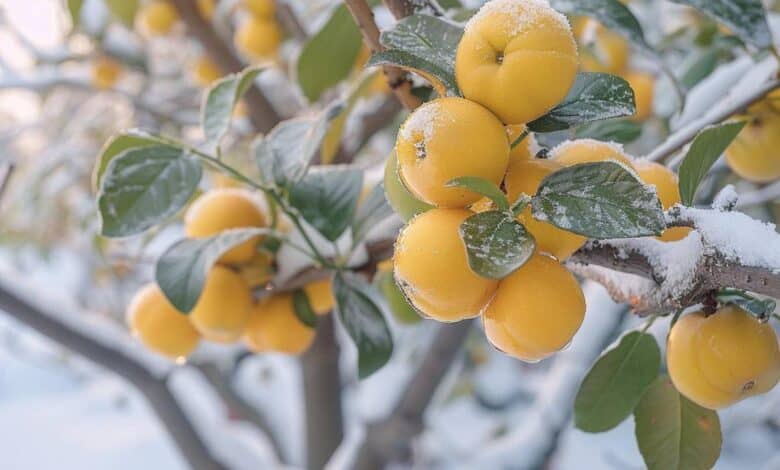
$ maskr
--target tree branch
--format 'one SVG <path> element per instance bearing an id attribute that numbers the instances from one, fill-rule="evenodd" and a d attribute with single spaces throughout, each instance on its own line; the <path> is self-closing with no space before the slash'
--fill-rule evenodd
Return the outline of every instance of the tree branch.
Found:
<path id="1" fill-rule="evenodd" d="M 347 149 L 343 143 L 334 157 L 333 163 L 335 164 L 352 162 L 357 154 L 368 142 L 376 133 L 383 129 L 396 114 L 401 111 L 401 106 L 398 100 L 390 96 L 381 103 L 377 109 L 363 117 L 359 135 L 357 139 L 357 144 L 352 148 Z"/>
<path id="2" fill-rule="evenodd" d="M 196 3 L 191 0 L 171 0 L 188 29 L 201 43 L 211 60 L 223 71 L 227 73 L 238 73 L 245 67 L 242 62 L 216 33 L 209 23 L 201 16 L 196 7 Z M 256 131 L 265 133 L 272 129 L 281 119 L 279 115 L 257 86 L 255 85 L 248 90 L 244 98 L 249 106 L 250 119 Z"/>

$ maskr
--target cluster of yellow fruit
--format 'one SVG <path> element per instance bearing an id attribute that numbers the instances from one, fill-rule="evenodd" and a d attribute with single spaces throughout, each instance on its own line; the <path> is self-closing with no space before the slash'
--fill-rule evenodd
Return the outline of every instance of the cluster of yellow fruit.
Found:
<path id="1" fill-rule="evenodd" d="M 276 7 L 274 0 L 243 0 L 243 6 L 250 16 L 240 24 L 235 33 L 234 42 L 236 49 L 248 59 L 254 62 L 275 59 L 283 36 L 282 30 L 275 17 Z"/>
<path id="2" fill-rule="evenodd" d="M 770 324 L 762 323 L 737 306 L 728 305 L 709 315 L 701 311 L 685 315 L 672 327 L 667 344 L 667 364 L 670 376 L 678 391 L 697 404 L 710 409 L 718 409 L 728 406 L 748 397 L 768 392 L 780 381 L 780 350 L 776 333 Z"/>
<path id="3" fill-rule="evenodd" d="M 778 150 L 780 146 L 780 90 L 775 90 L 763 100 L 749 107 L 747 111 L 747 123 L 726 151 L 726 159 L 731 169 L 741 177 L 747 180 L 759 183 L 767 183 L 780 178 L 780 154 Z"/>
<path id="4" fill-rule="evenodd" d="M 266 284 L 272 274 L 272 256 L 258 252 L 257 247 L 262 238 L 256 237 L 230 249 L 208 273 L 201 296 L 188 316 L 174 308 L 155 283 L 150 283 L 137 292 L 127 309 L 127 318 L 130 329 L 147 347 L 158 353 L 182 361 L 196 348 L 201 338 L 218 343 L 232 343 L 243 339 L 249 349 L 256 352 L 270 351 L 291 354 L 300 354 L 308 348 L 314 338 L 315 330 L 302 322 L 296 314 L 291 293 L 274 294 L 257 302 L 253 299 L 252 288 Z M 185 215 L 185 229 L 187 237 L 198 238 L 212 236 L 229 229 L 266 226 L 266 219 L 253 194 L 242 189 L 225 188 L 208 191 L 191 204 Z M 310 283 L 304 289 L 313 311 L 319 315 L 327 314 L 333 308 L 334 300 L 331 291 L 331 280 L 326 280 Z"/>
<path id="5" fill-rule="evenodd" d="M 523 194 L 534 195 L 545 176 L 566 166 L 597 161 L 615 161 L 634 171 L 645 183 L 654 185 L 665 209 L 681 201 L 675 174 L 660 164 L 634 161 L 618 145 L 587 139 L 566 142 L 551 150 L 548 158 L 535 158 L 536 146 L 532 133 L 512 149 L 509 145 L 525 132 L 524 123 L 541 116 L 564 98 L 574 80 L 577 68 L 577 47 L 566 19 L 541 0 L 494 0 L 486 4 L 468 23 L 456 54 L 456 78 L 465 98 L 436 98 L 415 110 L 402 125 L 384 177 L 388 201 L 408 222 L 397 239 L 394 257 L 394 276 L 410 303 L 422 314 L 437 321 L 452 322 L 481 315 L 489 342 L 501 350 L 526 361 L 541 360 L 567 345 L 583 321 L 586 303 L 576 278 L 561 264 L 586 242 L 586 238 L 533 218 L 528 207 L 517 218 L 536 239 L 537 252 L 520 268 L 501 281 L 482 277 L 471 269 L 459 231 L 462 222 L 475 213 L 490 209 L 493 203 L 474 192 L 458 187 L 447 187 L 447 182 L 460 176 L 480 177 L 502 187 L 511 203 Z M 690 229 L 667 229 L 660 238 L 666 242 L 683 238 Z"/>

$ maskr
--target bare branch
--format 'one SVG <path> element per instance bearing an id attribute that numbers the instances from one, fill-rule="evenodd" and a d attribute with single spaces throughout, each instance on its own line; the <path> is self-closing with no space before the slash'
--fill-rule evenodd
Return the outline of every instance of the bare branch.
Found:
<path id="1" fill-rule="evenodd" d="M 400 112 L 401 108 L 399 101 L 390 95 L 378 108 L 369 114 L 363 117 L 359 135 L 357 139 L 357 144 L 352 148 L 348 149 L 342 144 L 335 156 L 333 163 L 349 163 L 353 161 L 355 157 L 359 152 L 376 133 L 385 128 L 391 119 Z"/>
<path id="2" fill-rule="evenodd" d="M 753 206 L 763 204 L 777 200 L 780 200 L 780 180 L 779 180 L 752 192 L 740 196 L 739 201 L 736 206 L 738 208 Z"/>
<path id="3" fill-rule="evenodd" d="M 308 35 L 307 31 L 300 22 L 292 7 L 286 3 L 279 3 L 277 6 L 277 11 L 276 15 L 277 19 L 285 31 L 295 38 L 302 41 L 307 39 Z"/>

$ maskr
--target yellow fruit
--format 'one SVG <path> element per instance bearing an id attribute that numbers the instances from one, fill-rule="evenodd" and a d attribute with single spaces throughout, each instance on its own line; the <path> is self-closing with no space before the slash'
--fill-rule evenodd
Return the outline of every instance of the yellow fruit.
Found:
<path id="1" fill-rule="evenodd" d="M 185 215 L 185 231 L 188 237 L 195 238 L 203 238 L 215 235 L 225 230 L 238 228 L 261 227 L 265 226 L 265 217 L 249 192 L 238 189 L 227 188 L 210 190 L 198 198 L 188 209 Z M 244 263 L 252 259 L 256 252 L 256 246 L 261 237 L 257 236 L 231 249 L 220 258 L 221 263 L 233 264 Z"/>
<path id="2" fill-rule="evenodd" d="M 657 163 L 644 160 L 638 160 L 633 162 L 634 167 L 640 179 L 645 183 L 654 186 L 657 194 L 664 210 L 668 209 L 674 205 L 681 202 L 677 175 L 672 171 L 666 167 Z M 658 239 L 667 242 L 680 240 L 686 237 L 692 229 L 689 227 L 674 227 L 666 229 Z"/>
<path id="3" fill-rule="evenodd" d="M 780 378 L 780 351 L 776 334 L 769 323 L 761 323 L 739 307 L 729 305 L 707 317 L 702 311 L 683 316 L 670 331 L 667 348 L 667 364 L 671 378 L 677 389 L 689 399 L 706 408 L 719 409 L 751 396 L 765 393 L 773 388 Z"/>
<path id="4" fill-rule="evenodd" d="M 623 37 L 598 24 L 593 20 L 588 20 L 581 33 L 577 36 L 579 41 L 586 46 L 581 49 L 581 66 L 584 71 L 607 73 L 618 75 L 623 73 L 627 67 L 630 53 L 630 45 Z"/>
<path id="5" fill-rule="evenodd" d="M 141 30 L 151 35 L 159 36 L 169 34 L 179 19 L 178 14 L 174 6 L 166 1 L 154 1 L 146 5 L 139 10 L 136 21 Z"/>
<path id="6" fill-rule="evenodd" d="M 243 0 L 243 5 L 252 15 L 264 18 L 271 18 L 275 14 L 276 6 L 274 0 Z"/>
<path id="7" fill-rule="evenodd" d="M 587 238 L 582 236 L 559 228 L 545 221 L 538 221 L 532 217 L 530 207 L 526 207 L 517 218 L 535 238 L 537 249 L 542 252 L 550 254 L 561 261 L 565 260 L 586 243 Z M 530 196 L 535 195 L 542 180 L 551 173 L 563 168 L 559 163 L 551 160 L 534 159 L 512 163 L 509 168 L 504 183 L 507 191 L 509 200 L 514 203 L 520 195 L 524 193 Z"/>
<path id="8" fill-rule="evenodd" d="M 397 239 L 394 256 L 394 276 L 409 301 L 423 314 L 438 321 L 451 322 L 473 317 L 479 314 L 492 296 L 497 286 L 497 281 L 480 277 L 469 268 L 465 247 L 459 235 L 459 228 L 462 222 L 473 213 L 462 209 L 432 209 L 415 217 L 403 230 Z"/>
<path id="9" fill-rule="evenodd" d="M 507 124 L 522 124 L 539 117 L 562 101 L 574 82 L 578 66 L 577 49 L 570 27 L 565 17 L 551 8 L 547 2 L 542 0 L 492 0 L 484 5 L 468 22 L 456 53 L 455 72 L 458 85 L 466 98 L 480 103 L 496 114 Z"/>
<path id="10" fill-rule="evenodd" d="M 139 338 L 142 343 L 150 349 L 160 354 L 176 360 L 186 357 L 196 349 L 200 336 L 186 315 L 178 311 L 167 299 L 155 283 L 149 283 L 136 293 L 127 308 L 127 322 L 132 333 Z"/>
<path id="11" fill-rule="evenodd" d="M 586 307 L 583 293 L 575 277 L 558 262 L 550 257 L 536 253 L 522 267 L 501 281 L 493 299 L 489 303 L 483 315 L 484 328 L 487 338 L 496 348 L 510 355 L 526 361 L 538 361 L 566 347 L 583 322 Z"/>
<path id="12" fill-rule="evenodd" d="M 425 202 L 441 207 L 465 207 L 481 198 L 479 194 L 461 188 L 446 188 L 445 184 L 452 179 L 463 176 L 480 177 L 499 184 L 504 176 L 509 160 L 509 147 L 507 135 L 500 121 L 485 108 L 473 102 L 460 98 L 443 98 L 426 103 L 414 111 L 406 120 L 398 133 L 395 149 L 398 160 L 401 179 L 412 194 Z"/>
<path id="13" fill-rule="evenodd" d="M 110 89 L 116 84 L 122 74 L 122 67 L 120 63 L 108 57 L 102 57 L 94 63 L 91 72 L 91 82 L 96 88 L 105 89 Z"/>
<path id="14" fill-rule="evenodd" d="M 276 57 L 278 48 L 282 39 L 282 32 L 277 23 L 273 20 L 269 20 L 255 16 L 247 20 L 241 24 L 235 34 L 234 40 L 236 48 L 249 59 L 257 61 L 273 59 Z"/>
<path id="15" fill-rule="evenodd" d="M 291 294 L 278 294 L 259 302 L 253 309 L 244 336 L 244 341 L 253 352 L 276 352 L 288 354 L 301 354 L 312 344 L 315 334 L 315 330 L 301 322 L 298 318 L 294 310 L 293 298 Z"/>
<path id="16" fill-rule="evenodd" d="M 190 320 L 203 337 L 211 341 L 222 343 L 228 343 L 236 341 L 241 337 L 248 322 L 252 305 L 252 296 L 249 287 L 239 274 L 227 268 L 217 265 L 209 272 L 200 298 L 190 314 Z"/>
<path id="17" fill-rule="evenodd" d="M 216 0 L 197 0 L 197 9 L 199 13 L 204 19 L 208 20 L 212 20 L 216 7 Z"/>
<path id="18" fill-rule="evenodd" d="M 780 127 L 780 111 L 775 107 L 779 105 L 776 97 L 770 96 L 770 100 L 766 100 L 750 107 L 748 111 L 750 120 L 727 149 L 725 153 L 727 162 L 734 173 L 747 180 L 759 183 L 766 183 L 780 178 Z"/>
<path id="19" fill-rule="evenodd" d="M 416 198 L 406 187 L 400 179 L 398 172 L 398 159 L 393 151 L 386 161 L 384 176 L 384 187 L 387 200 L 393 209 L 404 222 L 407 222 L 418 214 L 434 207 Z"/>
<path id="20" fill-rule="evenodd" d="M 626 74 L 625 78 L 629 83 L 635 94 L 636 111 L 633 117 L 633 120 L 642 121 L 650 117 L 653 113 L 653 106 L 655 82 L 655 78 L 650 74 L 634 71 Z"/>
<path id="21" fill-rule="evenodd" d="M 579 139 L 565 142 L 552 149 L 550 157 L 564 166 L 569 166 L 584 163 L 607 161 L 615 161 L 623 164 L 629 168 L 632 168 L 632 162 L 630 157 L 625 153 L 620 145 L 612 142 L 604 142 L 592 139 Z"/>
<path id="22" fill-rule="evenodd" d="M 307 284 L 304 288 L 304 290 L 308 298 L 313 311 L 318 315 L 324 315 L 329 313 L 335 306 L 335 299 L 332 292 L 332 283 L 331 279 L 324 279 Z"/>
<path id="23" fill-rule="evenodd" d="M 239 274 L 244 280 L 250 288 L 257 288 L 265 285 L 271 281 L 275 273 L 272 255 L 264 252 L 257 252 L 254 256 L 248 263 L 239 267 L 238 270 Z"/>
<path id="24" fill-rule="evenodd" d="M 196 84 L 202 87 L 208 87 L 215 81 L 222 77 L 223 75 L 217 65 L 206 56 L 199 56 L 194 62 L 192 66 L 192 77 Z"/>
<path id="25" fill-rule="evenodd" d="M 510 163 L 518 161 L 525 161 L 534 158 L 538 147 L 533 133 L 529 132 L 520 143 L 510 150 Z M 526 129 L 526 125 L 515 125 L 507 127 L 507 132 L 509 139 L 510 146 Z"/>

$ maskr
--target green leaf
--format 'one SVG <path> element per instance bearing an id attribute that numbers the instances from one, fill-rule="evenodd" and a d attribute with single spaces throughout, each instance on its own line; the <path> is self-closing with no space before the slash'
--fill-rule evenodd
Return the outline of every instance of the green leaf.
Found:
<path id="1" fill-rule="evenodd" d="M 654 53 L 652 48 L 647 42 L 640 24 L 629 8 L 617 0 L 552 0 L 550 3 L 553 8 L 566 14 L 579 15 L 592 17 L 607 28 L 619 34 L 640 48 L 648 52 Z"/>
<path id="2" fill-rule="evenodd" d="M 305 325 L 314 328 L 317 326 L 317 317 L 311 306 L 308 296 L 303 290 L 299 289 L 293 293 L 293 304 L 295 313 L 299 320 Z"/>
<path id="3" fill-rule="evenodd" d="M 642 134 L 642 124 L 629 120 L 621 119 L 619 120 L 614 120 L 594 122 L 580 127 L 575 131 L 575 138 L 588 138 L 608 142 L 616 142 L 626 144 L 634 141 Z"/>
<path id="4" fill-rule="evenodd" d="M 703 12 L 717 21 L 721 22 L 738 34 L 740 38 L 752 44 L 761 49 L 772 46 L 772 36 L 767 21 L 767 15 L 761 0 L 672 0 L 673 2 L 691 6 Z"/>
<path id="5" fill-rule="evenodd" d="M 262 228 L 253 228 L 249 229 L 231 229 L 211 237 L 199 239 L 185 238 L 174 244 L 161 255 L 157 262 L 155 270 L 155 280 L 173 306 L 183 313 L 188 313 L 195 307 L 205 285 L 207 274 L 220 257 L 232 248 L 254 237 L 270 233 L 270 229 Z"/>
<path id="6" fill-rule="evenodd" d="M 480 177 L 465 176 L 452 179 L 445 184 L 446 187 L 458 187 L 466 189 L 487 197 L 495 203 L 499 210 L 507 210 L 509 207 L 509 203 L 505 194 L 492 182 Z"/>
<path id="7" fill-rule="evenodd" d="M 717 65 L 719 51 L 714 47 L 701 51 L 696 51 L 685 60 L 679 67 L 682 71 L 680 78 L 680 83 L 687 89 L 691 89 L 702 80 L 711 74 L 715 69 Z"/>
<path id="8" fill-rule="evenodd" d="M 392 354 L 393 344 L 391 333 L 378 305 L 373 298 L 375 294 L 364 280 L 355 274 L 348 272 L 339 272 L 334 276 L 333 290 L 336 301 L 339 318 L 358 349 L 358 374 L 361 379 L 367 377 L 387 363 Z"/>
<path id="9" fill-rule="evenodd" d="M 455 77 L 435 64 L 423 58 L 418 57 L 405 51 L 397 50 L 387 50 L 372 55 L 369 59 L 366 65 L 367 67 L 389 65 L 401 67 L 416 72 L 422 72 L 428 74 L 441 82 L 448 94 L 457 96 L 459 94 Z"/>
<path id="10" fill-rule="evenodd" d="M 111 160 L 123 152 L 131 148 L 140 147 L 151 145 L 169 145 L 159 138 L 139 130 L 130 130 L 112 137 L 106 142 L 99 153 L 93 173 L 93 186 L 95 190 L 99 190 L 103 175 Z"/>
<path id="11" fill-rule="evenodd" d="M 720 454 L 722 439 L 719 419 L 717 413 L 699 406 L 682 396 L 675 388 L 668 376 L 662 375 L 648 388 L 634 411 L 636 440 L 648 470 L 709 470 L 714 466 Z"/>
<path id="12" fill-rule="evenodd" d="M 739 122 L 731 122 L 705 128 L 695 138 L 689 148 L 679 168 L 679 186 L 682 204 L 690 206 L 694 201 L 695 195 L 700 183 L 715 162 L 737 136 L 747 122 L 741 121 Z"/>
<path id="13" fill-rule="evenodd" d="M 304 45 L 297 63 L 297 78 L 305 96 L 311 101 L 317 101 L 324 91 L 334 86 L 346 78 L 353 68 L 361 47 L 361 37 L 360 32 L 346 6 L 342 5 L 335 9 L 332 15 L 325 25 Z"/>
<path id="14" fill-rule="evenodd" d="M 632 116 L 636 110 L 634 92 L 627 81 L 614 75 L 599 73 L 580 72 L 568 94 L 560 104 L 543 116 L 528 124 L 528 128 L 535 132 L 550 132 L 564 130 L 578 125 L 601 120 Z"/>
<path id="15" fill-rule="evenodd" d="M 375 275 L 374 283 L 377 287 L 387 303 L 390 310 L 397 321 L 404 324 L 413 324 L 421 322 L 422 318 L 415 308 L 410 304 L 406 297 L 396 283 L 392 272 L 380 272 Z"/>
<path id="16" fill-rule="evenodd" d="M 207 146 L 218 146 L 220 141 L 229 129 L 234 108 L 247 90 L 251 87 L 254 80 L 265 66 L 251 66 L 238 73 L 229 75 L 220 79 L 209 88 L 204 99 L 201 111 L 201 120 Z"/>
<path id="17" fill-rule="evenodd" d="M 363 176 L 361 171 L 347 167 L 327 166 L 325 167 L 315 167 L 291 187 L 289 195 L 289 200 L 292 206 L 296 208 L 304 219 L 329 240 L 335 241 L 352 222 L 362 187 Z"/>
<path id="18" fill-rule="evenodd" d="M 417 215 L 433 208 L 433 206 L 418 199 L 412 194 L 401 180 L 398 170 L 398 162 L 396 153 L 393 150 L 386 161 L 384 176 L 384 187 L 387 200 L 393 209 L 404 222 L 407 222 Z"/>
<path id="19" fill-rule="evenodd" d="M 202 169 L 198 161 L 184 150 L 169 146 L 151 145 L 150 146 L 130 148 L 111 160 L 103 177 L 97 199 L 101 224 L 101 234 L 110 237 L 122 237 L 140 233 L 174 215 L 188 202 L 196 190 L 202 175 Z"/>
<path id="20" fill-rule="evenodd" d="M 547 221 L 560 228 L 595 239 L 630 238 L 661 234 L 665 227 L 665 222 L 661 204 L 654 190 L 644 184 L 620 164 L 610 161 L 574 165 L 557 171 L 547 176 L 542 182 L 532 202 L 533 216 L 539 220 Z"/>
<path id="21" fill-rule="evenodd" d="M 574 407 L 576 427 L 587 432 L 603 432 L 615 427 L 632 413 L 646 389 L 658 375 L 661 360 L 660 351 L 655 338 L 651 335 L 635 331 L 624 336 L 617 346 L 599 358 L 584 379 L 576 396 Z"/>
<path id="22" fill-rule="evenodd" d="M 132 27 L 136 13 L 139 7 L 139 0 L 104 0 L 111 13 L 118 19 L 127 26 Z"/>
<path id="23" fill-rule="evenodd" d="M 74 28 L 78 26 L 80 22 L 81 16 L 81 11 L 83 6 L 84 0 L 67 0 L 67 7 L 72 24 Z"/>
<path id="24" fill-rule="evenodd" d="M 522 224 L 504 212 L 494 211 L 486 211 L 469 216 L 460 226 L 460 235 L 466 249 L 470 268 L 480 276 L 492 279 L 502 279 L 510 274 L 523 265 L 533 254 L 535 247 L 535 240 Z"/>
<path id="25" fill-rule="evenodd" d="M 775 310 L 777 304 L 775 300 L 770 298 L 757 298 L 744 291 L 733 289 L 721 289 L 716 296 L 719 303 L 726 304 L 732 304 L 738 306 L 752 315 L 760 321 L 767 321 Z"/>
<path id="26" fill-rule="evenodd" d="M 352 231 L 353 243 L 362 240 L 371 228 L 391 215 L 393 211 L 386 199 L 383 185 L 379 182 L 371 191 L 358 207 L 357 213 L 352 223 Z"/>
<path id="27" fill-rule="evenodd" d="M 340 102 L 330 106 L 318 114 L 313 116 L 290 119 L 279 123 L 262 139 L 255 142 L 254 147 L 254 156 L 264 182 L 282 187 L 288 186 L 301 178 L 310 164 L 312 158 L 319 150 L 331 122 L 341 112 L 342 106 Z"/>

